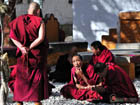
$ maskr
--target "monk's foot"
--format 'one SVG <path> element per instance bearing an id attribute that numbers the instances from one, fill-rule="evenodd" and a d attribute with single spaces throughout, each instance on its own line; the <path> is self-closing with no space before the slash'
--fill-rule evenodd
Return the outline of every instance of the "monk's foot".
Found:
<path id="1" fill-rule="evenodd" d="M 40 102 L 35 102 L 35 105 L 42 105 L 42 103 Z"/>
<path id="2" fill-rule="evenodd" d="M 17 105 L 23 105 L 23 102 L 17 102 Z"/>

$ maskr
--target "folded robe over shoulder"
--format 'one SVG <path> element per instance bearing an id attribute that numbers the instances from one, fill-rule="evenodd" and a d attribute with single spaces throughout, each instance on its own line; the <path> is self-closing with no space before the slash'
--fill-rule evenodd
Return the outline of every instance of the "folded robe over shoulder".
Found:
<path id="1" fill-rule="evenodd" d="M 99 62 L 102 63 L 110 62 L 114 62 L 114 57 L 110 50 L 109 50 L 105 47 L 103 51 L 102 51 L 100 55 L 94 55 L 93 53 L 92 58 L 90 61 L 91 64 L 94 65 Z"/>

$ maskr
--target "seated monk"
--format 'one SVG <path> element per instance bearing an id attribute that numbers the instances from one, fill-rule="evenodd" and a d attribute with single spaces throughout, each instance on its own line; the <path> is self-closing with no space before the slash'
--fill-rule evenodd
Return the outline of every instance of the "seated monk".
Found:
<path id="1" fill-rule="evenodd" d="M 91 43 L 91 48 L 93 53 L 92 58 L 90 61 L 90 64 L 94 65 L 98 62 L 106 63 L 107 62 L 114 62 L 114 57 L 112 53 L 110 52 L 112 51 L 110 51 L 103 45 L 98 41 L 95 41 Z"/>
<path id="2" fill-rule="evenodd" d="M 108 102 L 117 102 L 122 103 L 120 102 L 125 103 L 125 102 L 130 103 L 134 103 L 138 102 L 138 95 L 134 86 L 132 82 L 126 72 L 121 68 L 117 65 L 113 63 L 97 63 L 94 67 L 94 72 L 98 74 L 99 74 L 99 75 L 102 79 L 102 84 L 100 86 L 96 86 L 92 89 L 98 92 L 103 98 L 102 102 L 103 101 Z"/>
<path id="3" fill-rule="evenodd" d="M 91 65 L 87 65 L 87 66 L 83 64 L 82 59 L 83 58 L 79 55 L 74 55 L 72 58 L 73 67 L 71 71 L 71 81 L 62 88 L 60 92 L 61 92 L 62 95 L 66 98 L 73 98 L 79 100 L 83 100 L 92 101 L 96 102 L 95 101 L 100 100 L 102 99 L 102 95 L 101 97 L 97 92 L 92 90 L 92 87 L 96 86 L 94 84 L 96 83 L 96 79 L 94 73 L 93 66 Z"/>
<path id="4" fill-rule="evenodd" d="M 102 45 L 100 41 L 95 41 L 91 43 L 91 48 L 93 53 L 92 58 L 91 58 L 89 63 L 94 66 L 96 63 L 100 62 L 104 63 L 109 62 L 114 62 L 114 57 L 110 50 L 109 50 L 103 45 Z M 100 81 L 100 79 L 98 75 L 97 74 L 98 80 L 99 83 Z"/>

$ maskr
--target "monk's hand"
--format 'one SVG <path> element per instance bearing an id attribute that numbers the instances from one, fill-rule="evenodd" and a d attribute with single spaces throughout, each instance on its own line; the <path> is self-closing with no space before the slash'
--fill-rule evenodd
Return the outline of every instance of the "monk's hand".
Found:
<path id="1" fill-rule="evenodd" d="M 27 47 L 26 46 L 26 50 L 28 53 L 31 49 Z"/>
<path id="2" fill-rule="evenodd" d="M 102 86 L 103 83 L 101 81 L 100 83 L 95 86 L 98 87 Z"/>
<path id="3" fill-rule="evenodd" d="M 97 85 L 92 85 L 92 88 L 95 88 L 96 86 Z"/>
<path id="4" fill-rule="evenodd" d="M 81 67 L 76 67 L 76 74 L 77 74 L 81 76 L 82 74 L 82 72 Z"/>
<path id="5" fill-rule="evenodd" d="M 92 89 L 92 87 L 94 86 L 90 85 L 85 86 L 88 88 L 86 89 Z"/>
<path id="6" fill-rule="evenodd" d="M 23 55 L 27 55 L 28 54 L 27 47 L 22 46 L 20 49 Z"/>

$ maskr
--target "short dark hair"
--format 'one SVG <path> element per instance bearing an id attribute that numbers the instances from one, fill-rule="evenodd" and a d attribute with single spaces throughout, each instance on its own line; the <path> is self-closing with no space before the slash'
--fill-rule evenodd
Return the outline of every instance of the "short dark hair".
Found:
<path id="1" fill-rule="evenodd" d="M 98 47 L 100 51 L 103 51 L 105 48 L 104 44 L 103 46 L 102 43 L 99 41 L 95 41 L 91 43 L 91 46 L 95 48 L 97 51 Z"/>
<path id="2" fill-rule="evenodd" d="M 74 56 L 78 56 L 82 62 L 83 60 L 82 56 L 78 54 L 74 54 L 72 57 L 73 59 Z"/>
<path id="3" fill-rule="evenodd" d="M 106 64 L 104 63 L 96 63 L 94 66 L 94 71 L 95 73 L 99 73 L 103 72 L 106 67 Z"/>

